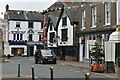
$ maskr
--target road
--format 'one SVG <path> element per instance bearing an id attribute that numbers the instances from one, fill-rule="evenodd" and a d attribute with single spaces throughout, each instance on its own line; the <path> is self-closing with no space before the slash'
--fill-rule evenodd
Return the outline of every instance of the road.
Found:
<path id="1" fill-rule="evenodd" d="M 14 58 L 8 59 L 11 61 L 3 63 L 2 64 L 2 75 L 4 75 L 17 74 L 17 67 L 19 62 L 21 65 L 21 73 L 22 75 L 26 75 L 30 77 L 31 77 L 32 72 L 31 71 L 31 67 L 34 66 L 35 68 L 35 77 L 37 77 L 39 79 L 50 78 L 50 67 L 54 67 L 54 78 L 58 79 L 61 78 L 61 80 L 63 80 L 63 78 L 67 79 L 69 78 L 74 80 L 80 78 L 84 80 L 85 76 L 84 77 L 84 72 L 82 71 L 86 70 L 86 68 L 74 67 L 75 66 L 60 65 L 59 63 L 57 64 L 34 64 L 33 58 L 20 57 L 18 58 Z M 106 78 L 106 79 L 108 78 L 103 76 L 92 74 L 91 73 L 90 78 Z"/>

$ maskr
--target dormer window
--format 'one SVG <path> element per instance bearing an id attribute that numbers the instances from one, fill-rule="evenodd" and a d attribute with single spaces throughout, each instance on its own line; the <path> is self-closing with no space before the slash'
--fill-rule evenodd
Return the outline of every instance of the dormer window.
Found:
<path id="1" fill-rule="evenodd" d="M 16 22 L 16 27 L 20 27 L 20 22 Z"/>
<path id="2" fill-rule="evenodd" d="M 33 28 L 33 22 L 29 22 L 28 27 L 29 28 Z"/>
<path id="3" fill-rule="evenodd" d="M 65 18 L 62 18 L 62 26 L 67 26 L 67 17 L 63 17 Z"/>

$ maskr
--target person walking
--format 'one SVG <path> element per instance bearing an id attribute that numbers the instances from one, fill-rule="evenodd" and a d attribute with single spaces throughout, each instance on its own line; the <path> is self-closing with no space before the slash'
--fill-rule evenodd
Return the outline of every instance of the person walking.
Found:
<path id="1" fill-rule="evenodd" d="M 38 50 L 36 50 L 35 53 L 35 64 L 39 63 L 38 62 L 39 54 L 38 55 Z"/>

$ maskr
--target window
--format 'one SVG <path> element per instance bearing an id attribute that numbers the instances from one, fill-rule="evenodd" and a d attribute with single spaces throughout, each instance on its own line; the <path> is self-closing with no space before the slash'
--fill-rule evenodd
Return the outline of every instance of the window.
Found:
<path id="1" fill-rule="evenodd" d="M 62 41 L 67 41 L 68 37 L 67 36 L 67 29 L 62 29 Z"/>
<path id="2" fill-rule="evenodd" d="M 50 42 L 51 43 L 55 42 L 53 40 L 55 37 L 55 32 L 51 32 L 53 33 L 50 33 L 50 40 L 49 38 Z"/>
<path id="3" fill-rule="evenodd" d="M 33 28 L 33 22 L 29 22 L 28 27 L 29 28 Z"/>
<path id="4" fill-rule="evenodd" d="M 16 27 L 20 27 L 20 22 L 16 22 Z"/>
<path id="5" fill-rule="evenodd" d="M 12 40 L 16 40 L 16 34 L 13 34 L 13 38 L 15 39 Z"/>
<path id="6" fill-rule="evenodd" d="M 29 34 L 29 41 L 32 41 L 32 34 Z"/>
<path id="7" fill-rule="evenodd" d="M 43 22 L 41 22 L 41 29 L 43 29 Z"/>
<path id="8" fill-rule="evenodd" d="M 52 30 L 52 23 L 50 23 L 50 30 Z"/>
<path id="9" fill-rule="evenodd" d="M 83 10 L 82 13 L 82 29 L 84 29 L 86 25 L 85 14 L 85 10 Z"/>
<path id="10" fill-rule="evenodd" d="M 62 20 L 62 26 L 67 26 L 67 17 L 64 17 Z"/>
<path id="11" fill-rule="evenodd" d="M 105 5 L 105 25 L 110 25 L 111 21 L 111 8 L 109 7 L 111 7 L 109 2 L 106 2 Z"/>
<path id="12" fill-rule="evenodd" d="M 17 40 L 19 40 L 19 34 L 17 34 Z"/>
<path id="13" fill-rule="evenodd" d="M 24 39 L 23 38 L 23 34 L 20 34 L 20 40 Z"/>
<path id="14" fill-rule="evenodd" d="M 93 7 L 92 10 L 92 27 L 96 26 L 96 7 Z"/>
<path id="15" fill-rule="evenodd" d="M 39 41 L 41 41 L 41 35 L 39 33 Z"/>

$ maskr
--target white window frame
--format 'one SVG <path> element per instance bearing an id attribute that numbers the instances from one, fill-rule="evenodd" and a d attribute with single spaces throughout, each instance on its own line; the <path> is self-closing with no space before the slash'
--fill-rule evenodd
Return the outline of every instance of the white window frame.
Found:
<path id="1" fill-rule="evenodd" d="M 85 10 L 82 10 L 82 29 L 85 29 L 86 28 L 85 19 Z"/>
<path id="2" fill-rule="evenodd" d="M 110 25 L 111 23 L 111 6 L 110 2 L 106 2 L 105 5 L 105 25 Z M 108 14 L 107 15 L 107 13 L 108 13 Z"/>
<path id="3" fill-rule="evenodd" d="M 92 28 L 96 27 L 97 17 L 96 18 L 97 12 L 97 11 L 96 7 L 93 7 L 92 10 Z"/>

